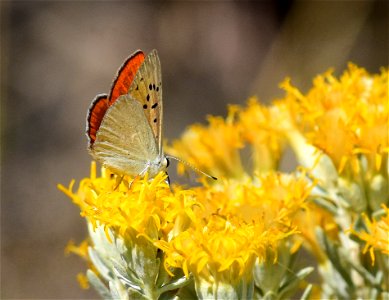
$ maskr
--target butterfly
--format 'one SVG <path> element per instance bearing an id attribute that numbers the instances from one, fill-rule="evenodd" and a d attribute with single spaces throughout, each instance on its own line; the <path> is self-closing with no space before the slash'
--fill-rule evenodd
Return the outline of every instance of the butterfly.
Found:
<path id="1" fill-rule="evenodd" d="M 148 172 L 149 176 L 153 177 L 162 171 L 167 169 L 169 162 L 163 153 L 162 144 L 162 119 L 163 115 L 162 98 L 162 85 L 160 61 L 156 50 L 151 51 L 147 56 L 139 49 L 129 57 L 122 65 L 113 83 L 109 94 L 100 94 L 95 97 L 89 109 L 87 117 L 87 125 L 88 149 L 93 157 L 114 172 L 122 175 L 141 176 Z"/>

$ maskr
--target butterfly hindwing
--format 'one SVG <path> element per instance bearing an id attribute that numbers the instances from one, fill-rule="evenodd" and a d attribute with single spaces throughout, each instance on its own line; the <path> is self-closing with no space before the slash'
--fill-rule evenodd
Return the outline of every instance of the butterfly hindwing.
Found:
<path id="1" fill-rule="evenodd" d="M 92 155 L 99 161 L 113 170 L 122 174 L 137 175 L 144 171 L 146 166 L 149 161 L 154 161 L 159 155 L 156 142 L 151 128 L 143 112 L 143 108 L 140 102 L 136 100 L 130 95 L 122 95 L 108 109 L 97 133 L 95 142 L 91 150 Z"/>
<path id="2" fill-rule="evenodd" d="M 129 94 L 141 103 L 145 115 L 153 132 L 157 145 L 159 154 L 162 156 L 162 120 L 163 112 L 161 67 L 159 58 L 156 50 L 153 50 L 145 59 L 143 63 L 138 70 L 136 75 L 130 88 Z"/>
<path id="3" fill-rule="evenodd" d="M 92 103 L 88 111 L 87 120 L 87 135 L 89 142 L 89 147 L 91 147 L 95 141 L 96 139 L 96 134 L 101 124 L 101 122 L 109 106 L 108 96 L 105 94 L 100 94 L 95 97 L 95 98 L 92 102 Z"/>

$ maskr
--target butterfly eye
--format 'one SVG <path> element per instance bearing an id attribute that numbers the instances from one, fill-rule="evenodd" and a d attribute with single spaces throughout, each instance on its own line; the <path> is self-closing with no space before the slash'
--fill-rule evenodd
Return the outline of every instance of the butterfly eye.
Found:
<path id="1" fill-rule="evenodd" d="M 170 163 L 169 159 L 167 157 L 166 159 L 166 168 L 169 167 Z"/>

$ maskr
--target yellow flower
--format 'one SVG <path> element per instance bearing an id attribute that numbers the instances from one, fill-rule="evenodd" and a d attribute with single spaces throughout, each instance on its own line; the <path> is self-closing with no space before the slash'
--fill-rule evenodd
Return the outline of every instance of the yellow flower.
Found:
<path id="1" fill-rule="evenodd" d="M 65 249 L 65 254 L 67 254 L 67 255 L 71 253 L 75 254 L 81 257 L 86 260 L 88 260 L 88 248 L 89 244 L 87 240 L 85 240 L 82 242 L 77 247 L 74 242 L 74 241 L 70 240 Z"/>
<path id="2" fill-rule="evenodd" d="M 191 189 L 183 189 L 178 186 L 171 190 L 166 182 L 166 175 L 161 173 L 151 180 L 147 178 L 134 180 L 130 185 L 125 177 L 119 186 L 117 180 L 111 173 L 103 168 L 101 177 L 96 175 L 95 163 L 93 164 L 90 178 L 83 179 L 76 193 L 72 192 L 74 181 L 69 188 L 60 187 L 80 208 L 82 214 L 95 229 L 90 233 L 93 241 L 91 245 L 96 253 L 97 257 L 102 256 L 109 266 L 112 249 L 121 252 L 120 239 L 127 245 L 133 245 L 139 254 L 142 248 L 148 249 L 153 244 L 162 250 L 164 255 L 163 261 L 167 272 L 173 277 L 175 268 L 182 269 L 186 277 L 193 276 L 198 287 L 207 291 L 207 285 L 222 284 L 223 288 L 219 295 L 243 282 L 252 282 L 254 264 L 258 261 L 265 261 L 271 251 L 272 262 L 276 262 L 278 244 L 297 232 L 294 217 L 300 209 L 304 209 L 312 185 L 302 176 L 273 173 L 245 180 L 222 180 L 218 183 Z M 87 243 L 82 247 L 77 248 L 70 244 L 67 250 L 83 255 L 87 255 Z M 157 259 L 157 251 L 144 250 L 148 258 Z M 106 242 L 102 241 L 98 232 L 102 228 L 106 229 Z M 147 238 L 149 245 L 143 240 L 136 240 L 141 237 Z M 97 273 L 105 270 L 101 266 Z M 99 263 L 99 259 L 94 258 L 94 262 Z M 109 275 L 101 274 L 102 279 Z"/>
<path id="3" fill-rule="evenodd" d="M 178 288 L 186 282 L 182 280 L 177 283 L 169 285 L 170 276 L 160 266 L 160 260 L 164 258 L 159 253 L 153 242 L 160 240 L 167 241 L 189 226 L 188 224 L 192 216 L 191 207 L 195 204 L 193 191 L 178 189 L 176 193 L 172 192 L 166 180 L 167 176 L 163 171 L 150 181 L 148 177 L 131 179 L 125 176 L 124 178 L 117 177 L 103 167 L 101 176 L 96 175 L 96 164 L 92 163 L 90 178 L 86 178 L 81 181 L 77 191 L 73 192 L 74 180 L 67 189 L 59 184 L 59 188 L 72 199 L 74 203 L 80 207 L 81 215 L 87 219 L 91 241 L 90 245 L 83 243 L 81 247 L 75 247 L 71 242 L 66 250 L 81 255 L 93 264 L 87 274 L 89 282 L 104 295 L 111 292 L 106 290 L 105 284 L 116 288 L 115 297 L 126 294 L 129 287 L 134 289 L 133 293 L 140 293 L 147 298 L 157 298 L 163 293 Z M 165 279 L 165 285 L 163 289 L 155 285 L 156 275 Z M 78 276 L 81 284 L 85 285 L 85 277 Z M 174 269 L 168 273 L 174 275 Z M 127 278 L 123 283 L 122 278 Z"/>
<path id="4" fill-rule="evenodd" d="M 351 230 L 351 232 L 359 238 L 366 243 L 364 248 L 363 253 L 369 252 L 374 265 L 375 257 L 374 251 L 379 251 L 385 255 L 389 255 L 389 208 L 383 205 L 384 214 L 378 221 L 374 219 L 369 219 L 364 213 L 362 216 L 366 227 L 366 231 L 361 231 Z"/>
<path id="5" fill-rule="evenodd" d="M 299 235 L 296 236 L 296 240 L 314 254 L 319 264 L 325 262 L 326 258 L 324 251 L 320 246 L 316 234 L 316 229 L 320 227 L 331 240 L 338 240 L 338 227 L 332 214 L 321 207 L 316 205 L 311 202 L 307 204 L 307 209 L 303 211 L 299 211 L 295 219 L 296 225 L 299 231 Z"/>
<path id="6" fill-rule="evenodd" d="M 80 273 L 77 274 L 77 282 L 78 280 L 80 287 L 81 285 L 81 288 L 85 289 L 89 289 L 89 283 L 87 278 L 85 274 L 80 272 Z"/>
<path id="7" fill-rule="evenodd" d="M 296 123 L 309 142 L 321 150 L 330 157 L 340 173 L 347 167 L 351 171 L 358 173 L 361 166 L 359 159 L 360 154 L 366 155 L 370 170 L 379 170 L 383 159 L 387 160 L 389 148 L 388 139 L 389 126 L 388 79 L 388 71 L 384 68 L 380 75 L 370 75 L 365 70 L 350 63 L 348 69 L 338 80 L 330 71 L 315 78 L 313 87 L 305 96 L 287 80 L 281 85 L 287 92 L 286 98 Z"/>
<path id="8" fill-rule="evenodd" d="M 91 177 L 81 181 L 78 191 L 74 194 L 73 189 L 74 182 L 73 180 L 68 189 L 60 185 L 59 188 L 69 196 L 80 207 L 82 216 L 87 218 L 95 227 L 99 224 L 117 231 L 123 235 L 129 229 L 135 230 L 138 234 L 142 234 L 151 238 L 158 238 L 164 230 L 169 232 L 173 215 L 182 213 L 180 212 L 186 208 L 181 206 L 181 201 L 185 201 L 187 197 L 191 198 L 191 193 L 180 192 L 177 197 L 180 201 L 171 201 L 173 196 L 169 186 L 166 181 L 167 175 L 162 172 L 156 176 L 153 180 L 149 181 L 146 175 L 143 179 L 137 178 L 133 182 L 131 178 L 124 177 L 119 186 L 118 179 L 111 173 L 107 170 L 103 168 L 101 177 L 97 177 L 95 164 L 92 164 Z"/>
<path id="9" fill-rule="evenodd" d="M 169 243 L 156 243 L 167 254 L 167 258 L 165 262 L 168 267 L 175 267 L 182 268 L 187 277 L 189 277 L 189 270 L 196 278 L 200 277 L 215 282 L 223 282 L 234 283 L 240 280 L 243 275 L 249 276 L 256 257 L 259 251 L 254 248 L 254 237 L 258 245 L 264 246 L 263 242 L 264 238 L 259 235 L 255 237 L 254 225 L 243 224 L 236 219 L 229 220 L 221 216 L 213 215 L 206 221 L 193 224 L 193 227 L 183 232 L 176 237 Z"/>
<path id="10" fill-rule="evenodd" d="M 236 284 L 243 277 L 251 278 L 254 264 L 257 259 L 261 261 L 266 260 L 266 253 L 271 248 L 276 256 L 278 243 L 295 233 L 294 217 L 300 209 L 304 208 L 312 186 L 305 179 L 290 175 L 271 173 L 257 178 L 253 181 L 248 179 L 244 182 L 231 179 L 223 181 L 219 184 L 215 184 L 194 189 L 198 205 L 193 207 L 193 216 L 190 227 L 176 236 L 170 241 L 159 241 L 155 243 L 166 253 L 167 257 L 165 263 L 168 267 L 182 268 L 187 277 L 191 272 L 197 279 L 202 278 L 209 282 L 220 282 Z"/>
<path id="11" fill-rule="evenodd" d="M 85 240 L 78 245 L 79 246 L 75 245 L 74 241 L 70 240 L 65 249 L 65 254 L 69 254 L 72 253 L 77 255 L 87 262 L 89 268 L 95 271 L 96 271 L 90 259 L 88 252 L 89 243 L 88 240 Z M 89 287 L 89 283 L 85 274 L 81 272 L 77 274 L 77 282 L 78 280 L 80 286 L 84 289 L 88 289 Z"/>
<path id="12" fill-rule="evenodd" d="M 176 156 L 193 165 L 205 172 L 217 177 L 222 177 L 239 178 L 243 176 L 243 169 L 239 152 L 244 146 L 240 133 L 236 126 L 236 107 L 231 106 L 229 110 L 228 116 L 226 120 L 220 117 L 208 117 L 209 126 L 198 125 L 200 124 L 190 126 L 179 140 L 174 141 L 171 147 L 167 147 L 167 152 L 172 155 Z M 183 170 L 181 167 L 181 174 Z"/>
<path id="13" fill-rule="evenodd" d="M 253 164 L 254 170 L 260 172 L 268 171 L 277 169 L 280 158 L 285 145 L 285 137 L 280 124 L 285 120 L 280 112 L 279 107 L 275 105 L 267 107 L 258 103 L 257 98 L 250 98 L 246 107 L 239 110 L 239 123 L 244 141 L 252 146 Z"/>
<path id="14" fill-rule="evenodd" d="M 202 170 L 219 178 L 228 178 L 243 179 L 250 174 L 258 172 L 265 172 L 277 169 L 278 164 L 285 144 L 285 140 L 280 123 L 284 124 L 285 119 L 280 113 L 278 106 L 267 107 L 259 104 L 255 98 L 251 98 L 248 102 L 247 107 L 243 108 L 231 105 L 226 119 L 219 117 L 208 117 L 209 126 L 195 125 L 188 128 L 179 140 L 175 140 L 168 149 L 169 154 L 177 156 Z M 246 146 L 251 146 L 251 162 L 248 170 L 244 168 L 242 161 L 247 160 L 243 153 Z M 183 165 L 180 165 L 180 174 L 183 170 Z"/>

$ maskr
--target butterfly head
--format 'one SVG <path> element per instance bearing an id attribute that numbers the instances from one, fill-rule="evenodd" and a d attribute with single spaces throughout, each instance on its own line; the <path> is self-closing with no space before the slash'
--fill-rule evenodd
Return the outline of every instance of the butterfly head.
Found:
<path id="1" fill-rule="evenodd" d="M 164 156 L 162 156 L 157 158 L 153 161 L 150 161 L 148 164 L 147 170 L 149 174 L 149 176 L 154 177 L 160 172 L 163 171 L 167 171 L 167 169 L 169 165 L 169 160 Z"/>

